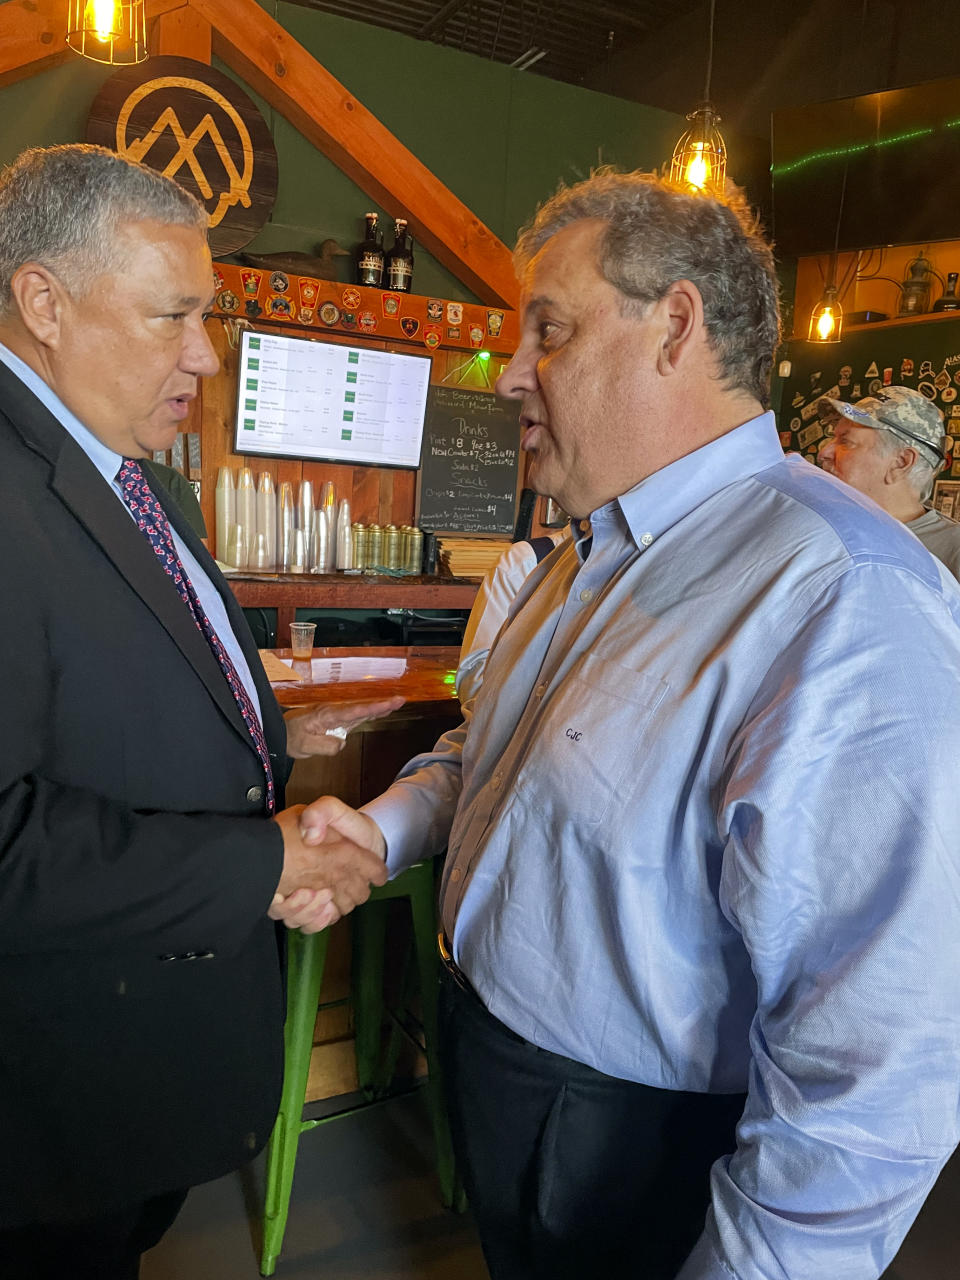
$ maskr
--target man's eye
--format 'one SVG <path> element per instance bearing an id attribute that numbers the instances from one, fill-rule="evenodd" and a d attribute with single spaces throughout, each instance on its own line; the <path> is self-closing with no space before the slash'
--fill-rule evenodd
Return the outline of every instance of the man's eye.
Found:
<path id="1" fill-rule="evenodd" d="M 555 333 L 557 326 L 554 322 L 548 321 L 541 321 L 539 327 L 539 337 L 542 342 L 548 342 Z"/>
<path id="2" fill-rule="evenodd" d="M 175 313 L 169 313 L 162 318 L 164 318 L 176 321 L 180 321 L 184 319 L 186 314 L 185 312 L 177 312 Z"/>

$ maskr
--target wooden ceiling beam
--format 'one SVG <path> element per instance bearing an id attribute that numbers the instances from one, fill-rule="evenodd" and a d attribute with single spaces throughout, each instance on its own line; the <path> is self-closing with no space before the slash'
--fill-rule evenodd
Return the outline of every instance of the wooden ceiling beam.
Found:
<path id="1" fill-rule="evenodd" d="M 212 25 L 213 51 L 377 203 L 396 216 L 406 217 L 417 240 L 485 303 L 515 307 L 518 292 L 509 249 L 440 180 L 306 50 L 260 7 L 256 0 L 189 0 L 191 7 Z"/>
<path id="2" fill-rule="evenodd" d="M 188 58 L 210 65 L 212 53 L 212 33 L 210 23 L 184 1 L 183 6 L 157 17 L 148 39 L 150 53 L 157 56 L 168 55 Z"/>

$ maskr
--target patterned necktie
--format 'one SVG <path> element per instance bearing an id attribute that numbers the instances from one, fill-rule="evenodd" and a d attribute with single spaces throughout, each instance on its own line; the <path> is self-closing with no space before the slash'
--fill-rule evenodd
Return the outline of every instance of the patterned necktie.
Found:
<path id="1" fill-rule="evenodd" d="M 138 528 L 151 545 L 164 570 L 171 579 L 209 645 L 221 668 L 259 755 L 265 773 L 267 810 L 271 815 L 275 809 L 275 790 L 268 750 L 259 717 L 230 657 L 205 612 L 194 588 L 177 553 L 167 517 L 149 486 L 138 461 L 126 457 L 117 475 L 123 499 L 134 516 Z"/>

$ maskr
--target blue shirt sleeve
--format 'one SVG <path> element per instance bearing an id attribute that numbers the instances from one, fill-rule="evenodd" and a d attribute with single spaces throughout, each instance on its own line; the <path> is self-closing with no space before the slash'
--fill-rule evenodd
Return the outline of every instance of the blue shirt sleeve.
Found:
<path id="1" fill-rule="evenodd" d="M 960 1048 L 957 799 L 952 780 L 960 690 L 950 614 L 956 602 L 915 581 L 906 569 L 855 563 L 814 607 L 791 644 L 776 657 L 729 752 L 721 791 L 720 828 L 726 840 L 719 898 L 725 914 L 742 935 L 757 979 L 758 1003 L 750 1034 L 752 1057 L 748 1097 L 735 1154 L 716 1163 L 712 1175 L 712 1208 L 704 1235 L 678 1277 L 688 1280 L 875 1280 L 892 1257 L 958 1139 Z M 890 596 L 891 573 L 901 579 L 882 629 L 876 626 L 876 602 Z"/>

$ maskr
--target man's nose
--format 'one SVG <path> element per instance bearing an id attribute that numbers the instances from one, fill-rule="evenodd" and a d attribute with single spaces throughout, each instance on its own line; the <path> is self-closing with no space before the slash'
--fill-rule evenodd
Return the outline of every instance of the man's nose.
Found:
<path id="1" fill-rule="evenodd" d="M 532 354 L 527 352 L 522 343 L 507 365 L 501 372 L 495 384 L 496 393 L 503 398 L 519 400 L 537 387 L 536 361 Z"/>
<path id="2" fill-rule="evenodd" d="M 220 366 L 219 358 L 214 349 L 202 319 L 190 330 L 183 354 L 182 369 L 198 376 L 211 376 L 217 373 Z"/>
<path id="3" fill-rule="evenodd" d="M 833 439 L 828 439 L 820 448 L 817 453 L 818 460 L 822 460 L 833 461 L 834 443 Z"/>

